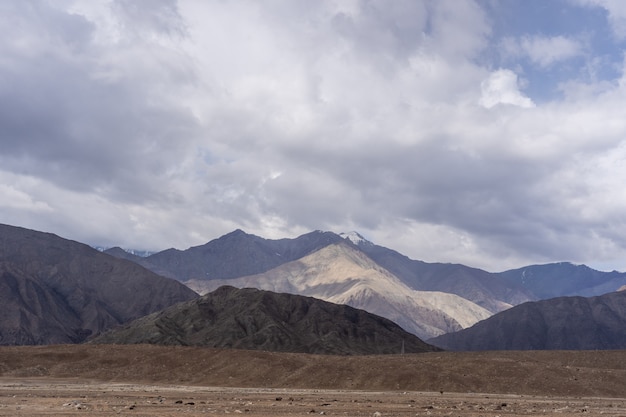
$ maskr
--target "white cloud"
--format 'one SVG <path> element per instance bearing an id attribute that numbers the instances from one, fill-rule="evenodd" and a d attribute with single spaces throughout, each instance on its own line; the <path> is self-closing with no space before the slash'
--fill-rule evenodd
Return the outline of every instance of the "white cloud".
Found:
<path id="1" fill-rule="evenodd" d="M 24 184 L 18 184 L 12 185 L 0 183 L 0 195 L 2 195 L 2 200 L 0 200 L 0 207 L 7 209 L 39 213 L 45 214 L 47 212 L 53 212 L 52 208 L 45 202 L 36 200 L 24 190 Z"/>
<path id="2" fill-rule="evenodd" d="M 582 43 L 576 40 L 559 35 L 560 36 L 548 37 L 536 35 L 532 36 L 526 36 L 519 38 L 505 38 L 502 42 L 502 47 L 503 51 L 506 56 L 515 58 L 523 56 L 527 56 L 532 62 L 544 68 L 550 67 L 556 63 L 563 61 L 582 55 L 584 52 L 584 47 Z"/>
<path id="3" fill-rule="evenodd" d="M 491 73 L 488 78 L 481 83 L 481 87 L 482 95 L 480 99 L 480 104 L 486 108 L 491 108 L 499 104 L 508 104 L 524 108 L 531 108 L 535 106 L 532 100 L 522 94 L 519 88 L 517 75 L 512 71 L 508 69 L 500 69 Z"/>

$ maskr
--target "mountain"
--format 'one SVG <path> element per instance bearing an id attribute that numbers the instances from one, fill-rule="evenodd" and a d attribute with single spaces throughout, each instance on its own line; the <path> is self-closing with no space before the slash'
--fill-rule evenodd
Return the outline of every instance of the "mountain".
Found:
<path id="1" fill-rule="evenodd" d="M 411 259 L 393 250 L 369 242 L 357 233 L 343 234 L 348 239 L 357 245 L 357 247 L 378 264 L 392 273 L 413 289 L 421 291 L 437 291 L 455 294 L 473 302 L 493 313 L 505 310 L 514 305 L 538 299 L 533 293 L 518 283 L 504 280 L 497 274 L 459 264 L 431 263 Z"/>
<path id="2" fill-rule="evenodd" d="M 500 273 L 499 276 L 511 283 L 520 285 L 533 293 L 540 299 L 545 299 L 562 296 L 594 296 L 616 291 L 626 284 L 626 273 L 614 271 L 610 272 L 603 272 L 592 269 L 585 265 L 576 265 L 565 262 L 542 265 L 533 265 Z"/>
<path id="3" fill-rule="evenodd" d="M 114 256 L 131 260 L 161 275 L 177 279 L 184 282 L 235 278 L 263 273 L 284 264 L 298 259 L 326 246 L 348 240 L 380 265 L 395 275 L 414 290 L 452 293 L 467 299 L 493 313 L 501 311 L 523 302 L 538 299 L 533 293 L 514 281 L 500 279 L 499 275 L 457 264 L 428 263 L 411 259 L 393 250 L 373 244 L 356 232 L 336 234 L 331 232 L 316 231 L 291 239 L 269 240 L 237 230 L 205 244 L 184 250 L 170 249 L 144 258 L 134 256 L 119 248 L 113 248 L 105 251 Z M 214 289 L 218 286 L 208 283 L 206 287 Z"/>
<path id="4" fill-rule="evenodd" d="M 354 231 L 342 234 L 377 263 L 390 271 L 413 289 L 428 291 L 443 291 L 459 295 L 495 313 L 525 302 L 564 296 L 596 296 L 619 290 L 619 288 L 626 285 L 626 273 L 597 271 L 584 265 L 576 265 L 566 262 L 555 263 L 544 265 L 533 265 L 497 273 L 493 273 L 459 264 L 439 263 L 429 263 L 411 259 L 393 250 L 373 244 Z"/>
<path id="5" fill-rule="evenodd" d="M 88 335 L 162 309 L 178 302 L 190 300 L 199 297 L 193 291 L 176 281 L 159 276 L 132 262 L 118 259 L 100 252 L 86 245 L 50 234 L 7 225 L 0 225 L 0 339 L 1 345 L 25 344 L 76 343 L 85 339 Z"/>
<path id="6" fill-rule="evenodd" d="M 102 252 L 120 259 L 125 259 L 140 264 L 142 263 L 143 256 L 136 255 L 135 253 L 131 252 L 125 250 L 120 247 L 113 247 L 100 251 Z"/>
<path id="7" fill-rule="evenodd" d="M 316 231 L 291 239 L 270 240 L 237 230 L 200 246 L 192 247 L 186 250 L 169 249 L 146 257 L 135 256 L 119 248 L 112 248 L 104 251 L 117 257 L 134 261 L 158 274 L 182 281 L 237 278 L 262 273 L 288 262 L 296 260 L 328 245 L 343 241 L 349 241 L 378 264 L 396 276 L 414 290 L 447 292 L 461 296 L 483 307 L 494 314 L 524 302 L 569 295 L 593 296 L 615 291 L 626 284 L 626 273 L 597 271 L 583 265 L 578 266 L 563 262 L 545 265 L 534 265 L 498 273 L 492 273 L 460 264 L 440 263 L 430 263 L 411 259 L 393 250 L 372 243 L 356 232 L 336 234 L 331 232 Z"/>
<path id="8" fill-rule="evenodd" d="M 246 233 L 240 230 L 235 231 L 200 246 L 192 247 L 186 250 L 169 249 L 144 258 L 131 258 L 137 263 L 161 275 L 183 281 L 194 280 L 226 279 L 255 274 L 267 271 L 280 265 L 300 258 L 326 245 L 339 241 L 343 239 L 334 233 L 317 231 L 306 234 L 293 239 L 270 240 Z M 122 254 L 117 250 L 107 252 L 114 256 L 128 258 L 126 254 Z"/>
<path id="9" fill-rule="evenodd" d="M 60 344 L 65 343 L 78 343 L 91 333 L 85 329 L 79 318 L 67 303 L 64 298 L 40 283 L 36 276 L 24 272 L 3 261 L 0 265 L 0 309 L 3 318 L 0 324 L 0 345 Z"/>
<path id="10" fill-rule="evenodd" d="M 391 273 L 377 264 L 349 241 L 340 241 L 292 262 L 286 263 L 265 273 L 238 278 L 223 280 L 201 280 L 187 281 L 186 284 L 200 293 L 211 291 L 223 285 L 231 285 L 239 288 L 250 287 L 314 297 L 334 303 L 350 305 L 390 319 L 406 330 L 422 338 L 430 337 L 468 327 L 492 314 L 489 311 L 459 296 L 441 292 L 426 292 L 412 290 Z"/>
<path id="11" fill-rule="evenodd" d="M 100 251 L 119 258 L 130 260 L 136 262 L 142 259 L 157 253 L 152 251 L 137 250 L 131 249 L 125 249 L 116 246 L 116 247 L 107 248 L 95 247 L 94 248 Z"/>
<path id="12" fill-rule="evenodd" d="M 414 353 L 438 350 L 403 330 L 391 321 L 348 306 L 330 303 L 309 297 L 251 289 L 241 289 L 225 286 L 198 299 L 175 305 L 161 312 L 144 317 L 118 329 L 114 329 L 93 339 L 90 343 L 137 344 L 145 343 L 167 345 L 199 346 L 273 351 L 347 355 L 362 354 Z"/>
<path id="13" fill-rule="evenodd" d="M 497 314 L 467 329 L 430 339 L 428 342 L 445 349 L 462 351 L 481 350 L 586 350 L 609 349 L 626 349 L 626 290 L 588 298 L 578 296 L 572 297 L 561 297 L 522 304 Z"/>

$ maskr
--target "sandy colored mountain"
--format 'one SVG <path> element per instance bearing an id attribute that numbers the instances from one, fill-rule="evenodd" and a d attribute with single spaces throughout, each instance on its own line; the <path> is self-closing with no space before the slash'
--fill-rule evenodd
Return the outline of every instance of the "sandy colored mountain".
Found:
<path id="1" fill-rule="evenodd" d="M 189 281 L 185 283 L 197 292 L 206 293 L 224 285 L 231 285 L 239 288 L 250 287 L 279 292 L 285 292 L 313 297 L 339 304 L 346 304 L 387 318 L 395 322 L 408 331 L 423 339 L 462 329 L 490 316 L 490 312 L 474 303 L 459 296 L 442 292 L 413 290 L 388 271 L 374 262 L 366 255 L 347 242 L 329 245 L 303 258 L 284 264 L 265 273 L 227 280 Z"/>

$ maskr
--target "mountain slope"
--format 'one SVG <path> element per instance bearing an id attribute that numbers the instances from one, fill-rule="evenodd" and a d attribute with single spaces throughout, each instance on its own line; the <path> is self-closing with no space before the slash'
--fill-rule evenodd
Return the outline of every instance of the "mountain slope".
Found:
<path id="1" fill-rule="evenodd" d="M 626 284 L 626 274 L 617 271 L 605 272 L 595 270 L 585 265 L 576 265 L 566 262 L 541 265 L 532 265 L 517 269 L 506 271 L 498 275 L 509 282 L 520 285 L 536 294 L 538 298 L 545 299 L 562 296 L 578 295 L 583 296 L 596 296 L 615 291 Z"/>
<path id="2" fill-rule="evenodd" d="M 169 249 L 144 258 L 135 257 L 131 260 L 161 275 L 174 278 L 180 281 L 197 280 L 224 279 L 250 275 L 264 272 L 285 263 L 302 257 L 326 245 L 340 241 L 340 237 L 333 233 L 317 231 L 306 234 L 293 239 L 270 240 L 246 233 L 240 230 L 236 230 L 219 238 L 200 246 L 192 247 L 186 250 Z M 114 256 L 129 257 L 115 250 L 109 252 Z"/>
<path id="3" fill-rule="evenodd" d="M 11 345 L 54 344 L 78 342 L 85 337 L 79 317 L 58 294 L 39 283 L 36 278 L 25 273 L 6 263 L 0 263 L 0 302 L 2 313 L 2 320 L 0 324 L 0 345 Z"/>
<path id="4" fill-rule="evenodd" d="M 28 344 L 75 343 L 84 340 L 88 335 L 127 321 L 162 309 L 178 302 L 197 298 L 197 294 L 178 282 L 156 275 L 132 262 L 118 259 L 99 252 L 86 245 L 61 238 L 56 235 L 0 224 L 0 284 L 1 292 L 0 315 L 0 344 Z"/>
<path id="5" fill-rule="evenodd" d="M 448 350 L 538 350 L 542 349 L 579 350 L 612 349 L 626 349 L 626 292 L 622 291 L 589 298 L 579 297 L 561 297 L 534 302 L 525 303 L 495 315 L 467 329 L 461 331 L 440 336 L 428 341 Z"/>
<path id="6" fill-rule="evenodd" d="M 439 291 L 455 294 L 467 299 L 483 307 L 493 313 L 499 312 L 521 303 L 538 299 L 534 294 L 513 281 L 504 280 L 496 274 L 459 264 L 428 263 L 411 259 L 393 250 L 369 242 L 354 232 L 345 236 L 356 244 L 360 250 L 364 252 L 377 263 L 395 275 L 411 288 L 422 291 Z"/>
<path id="7" fill-rule="evenodd" d="M 326 354 L 378 354 L 408 352 L 414 353 L 437 350 L 388 320 L 348 306 L 329 303 L 309 297 L 251 289 L 239 289 L 225 286 L 196 300 L 175 305 L 163 311 L 137 320 L 121 328 L 113 330 L 94 339 L 91 343 L 137 344 L 144 343 L 170 345 L 199 346 Z"/>
<path id="8" fill-rule="evenodd" d="M 346 241 L 342 241 L 336 244 L 329 245 L 311 254 L 292 262 L 287 263 L 262 274 L 226 280 L 188 281 L 188 285 L 201 293 L 211 291 L 222 285 L 230 285 L 241 288 L 246 287 L 310 296 L 335 303 L 350 305 L 387 318 L 397 323 L 406 330 L 422 338 L 430 337 L 467 327 L 492 315 L 486 309 L 456 295 L 439 292 L 420 292 L 410 289 L 392 274 L 374 262 L 352 244 Z"/>

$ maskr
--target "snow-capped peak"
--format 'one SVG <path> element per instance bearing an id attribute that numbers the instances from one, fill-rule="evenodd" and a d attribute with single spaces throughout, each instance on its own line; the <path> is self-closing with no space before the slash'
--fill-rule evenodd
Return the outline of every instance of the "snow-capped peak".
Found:
<path id="1" fill-rule="evenodd" d="M 345 239 L 349 240 L 356 245 L 371 245 L 372 243 L 366 239 L 356 231 L 352 231 L 350 232 L 345 233 L 340 233 L 339 236 Z"/>

